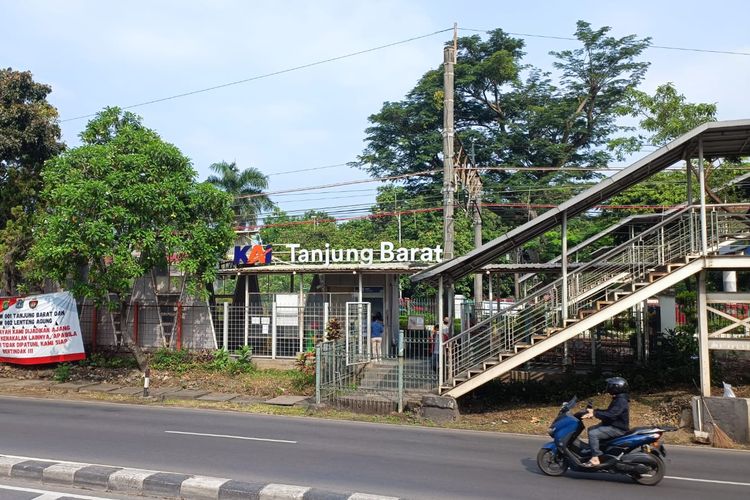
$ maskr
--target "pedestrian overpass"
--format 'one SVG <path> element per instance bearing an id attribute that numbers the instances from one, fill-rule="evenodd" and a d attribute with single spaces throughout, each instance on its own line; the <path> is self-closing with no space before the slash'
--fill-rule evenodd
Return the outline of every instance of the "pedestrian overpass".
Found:
<path id="1" fill-rule="evenodd" d="M 722 304 L 750 304 L 750 294 L 734 293 L 706 294 L 706 273 L 711 270 L 750 270 L 750 258 L 745 251 L 750 245 L 750 204 L 723 204 L 705 186 L 705 165 L 707 161 L 750 156 L 750 120 L 705 123 L 557 207 L 462 256 L 440 263 L 412 276 L 413 281 L 428 281 L 438 285 L 440 294 L 459 278 L 478 271 L 534 238 L 561 226 L 562 244 L 560 257 L 561 277 L 548 285 L 535 289 L 515 303 L 452 337 L 440 347 L 439 389 L 442 394 L 459 397 L 612 318 L 692 276 L 698 276 L 698 303 L 701 391 L 704 396 L 710 394 L 709 349 L 750 349 L 750 323 L 730 313 Z M 568 271 L 567 224 L 571 218 L 679 162 L 687 162 L 687 188 L 685 205 L 665 213 L 625 242 Z M 693 182 L 697 182 L 699 198 L 692 200 Z M 717 203 L 706 204 L 707 194 Z M 709 328 L 709 316 L 720 320 L 711 322 L 712 332 Z"/>

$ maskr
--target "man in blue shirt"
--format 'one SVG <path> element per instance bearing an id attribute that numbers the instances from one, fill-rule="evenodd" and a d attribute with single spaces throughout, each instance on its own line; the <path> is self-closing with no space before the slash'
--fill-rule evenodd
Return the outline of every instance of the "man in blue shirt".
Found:
<path id="1" fill-rule="evenodd" d="M 373 318 L 370 335 L 371 337 L 371 357 L 375 362 L 380 361 L 381 357 L 381 348 L 384 326 L 380 312 L 376 312 Z"/>

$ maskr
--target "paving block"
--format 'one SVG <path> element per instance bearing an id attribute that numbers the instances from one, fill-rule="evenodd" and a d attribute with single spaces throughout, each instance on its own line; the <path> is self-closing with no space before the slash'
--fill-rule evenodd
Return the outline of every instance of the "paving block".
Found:
<path id="1" fill-rule="evenodd" d="M 50 389 L 57 390 L 62 390 L 70 392 L 78 392 L 80 389 L 91 386 L 98 384 L 95 382 L 66 382 L 53 385 Z"/>
<path id="2" fill-rule="evenodd" d="M 171 394 L 183 390 L 179 387 L 150 387 L 149 390 L 149 396 L 166 396 L 167 394 Z"/>
<path id="3" fill-rule="evenodd" d="M 55 385 L 55 382 L 49 380 L 31 379 L 20 379 L 13 381 L 3 384 L 2 388 L 33 388 L 48 389 Z"/>
<path id="4" fill-rule="evenodd" d="M 73 477 L 73 485 L 87 489 L 106 490 L 108 489 L 108 482 L 110 475 L 122 469 L 117 467 L 112 467 L 96 465 L 88 465 L 76 471 Z"/>
<path id="5" fill-rule="evenodd" d="M 43 482 L 72 485 L 74 481 L 75 473 L 85 467 L 85 464 L 67 463 L 60 463 L 48 467 L 43 470 L 42 476 Z"/>
<path id="6" fill-rule="evenodd" d="M 181 483 L 180 494 L 181 498 L 200 500 L 215 500 L 219 498 L 220 488 L 230 480 L 228 479 L 200 476 L 192 476 Z"/>
<path id="7" fill-rule="evenodd" d="M 259 500 L 287 500 L 296 499 L 303 500 L 305 493 L 311 488 L 301 486 L 282 484 L 273 484 L 269 484 L 259 492 Z"/>
<path id="8" fill-rule="evenodd" d="M 277 405 L 282 406 L 292 406 L 299 403 L 309 398 L 306 396 L 290 396 L 281 396 L 268 400 L 264 401 L 265 404 Z"/>
<path id="9" fill-rule="evenodd" d="M 164 395 L 166 399 L 175 399 L 188 400 L 195 399 L 199 397 L 203 396 L 209 393 L 211 391 L 199 390 L 187 389 L 183 389 L 175 392 Z"/>
<path id="10" fill-rule="evenodd" d="M 143 394 L 143 387 L 123 387 L 109 392 L 109 394 L 120 395 L 125 395 L 134 396 Z"/>
<path id="11" fill-rule="evenodd" d="M 90 392 L 107 393 L 114 390 L 122 388 L 122 386 L 111 384 L 104 383 L 100 383 L 95 385 L 89 386 L 79 389 L 79 392 Z"/>
<path id="12" fill-rule="evenodd" d="M 234 404 L 245 405 L 252 405 L 264 402 L 264 398 L 253 397 L 249 396 L 240 396 L 229 401 Z"/>
<path id="13" fill-rule="evenodd" d="M 110 474 L 108 481 L 108 489 L 112 491 L 139 494 L 143 491 L 144 480 L 156 473 L 155 471 L 136 469 L 124 469 Z"/>
<path id="14" fill-rule="evenodd" d="M 240 395 L 236 393 L 227 393 L 213 392 L 197 398 L 197 399 L 202 401 L 217 402 L 224 402 L 232 400 Z"/>

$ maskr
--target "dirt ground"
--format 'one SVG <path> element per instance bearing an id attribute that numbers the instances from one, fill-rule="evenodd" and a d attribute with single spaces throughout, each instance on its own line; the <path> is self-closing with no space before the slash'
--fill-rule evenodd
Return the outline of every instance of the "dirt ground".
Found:
<path id="1" fill-rule="evenodd" d="M 496 405 L 496 409 L 488 410 L 481 409 L 482 405 L 469 403 L 464 405 L 460 419 L 455 422 L 440 424 L 425 420 L 410 412 L 384 416 L 366 415 L 329 409 L 271 407 L 267 405 L 238 405 L 230 403 L 210 403 L 194 401 L 166 402 L 147 401 L 137 397 L 114 396 L 105 394 L 62 393 L 53 389 L 32 389 L 16 390 L 0 386 L 2 393 L 28 394 L 37 397 L 64 397 L 70 399 L 91 399 L 142 404 L 160 404 L 291 415 L 305 415 L 326 418 L 433 426 L 462 429 L 544 435 L 559 409 L 559 404 L 522 405 Z M 261 399 L 284 395 L 314 395 L 314 386 L 301 378 L 299 373 L 293 370 L 260 370 L 232 375 L 226 373 L 196 370 L 179 373 L 151 370 L 151 387 L 166 386 L 234 393 Z M 662 424 L 679 426 L 681 414 L 695 392 L 683 389 L 649 394 L 631 393 L 631 426 Z M 68 380 L 98 382 L 137 387 L 143 384 L 142 372 L 132 368 L 100 368 L 88 366 L 71 366 Z M 52 368 L 22 367 L 1 364 L 0 377 L 6 378 L 55 380 L 56 370 Z M 692 429 L 683 429 L 665 435 L 665 443 L 694 445 Z M 610 396 L 603 394 L 592 399 L 596 407 L 606 407 Z M 737 397 L 750 397 L 750 386 L 733 387 Z M 721 396 L 721 388 L 715 388 L 715 395 Z M 588 421 L 586 425 L 592 425 L 596 421 Z"/>

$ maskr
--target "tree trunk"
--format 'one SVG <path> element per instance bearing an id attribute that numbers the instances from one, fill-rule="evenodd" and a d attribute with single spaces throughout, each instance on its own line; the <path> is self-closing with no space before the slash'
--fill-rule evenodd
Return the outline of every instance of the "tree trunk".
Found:
<path id="1" fill-rule="evenodd" d="M 123 343 L 133 355 L 141 371 L 145 371 L 148 365 L 147 358 L 143 350 L 134 341 L 129 331 L 123 327 L 124 322 L 123 319 L 126 316 L 122 313 L 127 310 L 127 304 L 121 304 L 120 313 L 120 325 L 119 332 L 115 322 L 114 311 L 109 310 L 110 321 L 115 335 L 120 334 Z"/>

